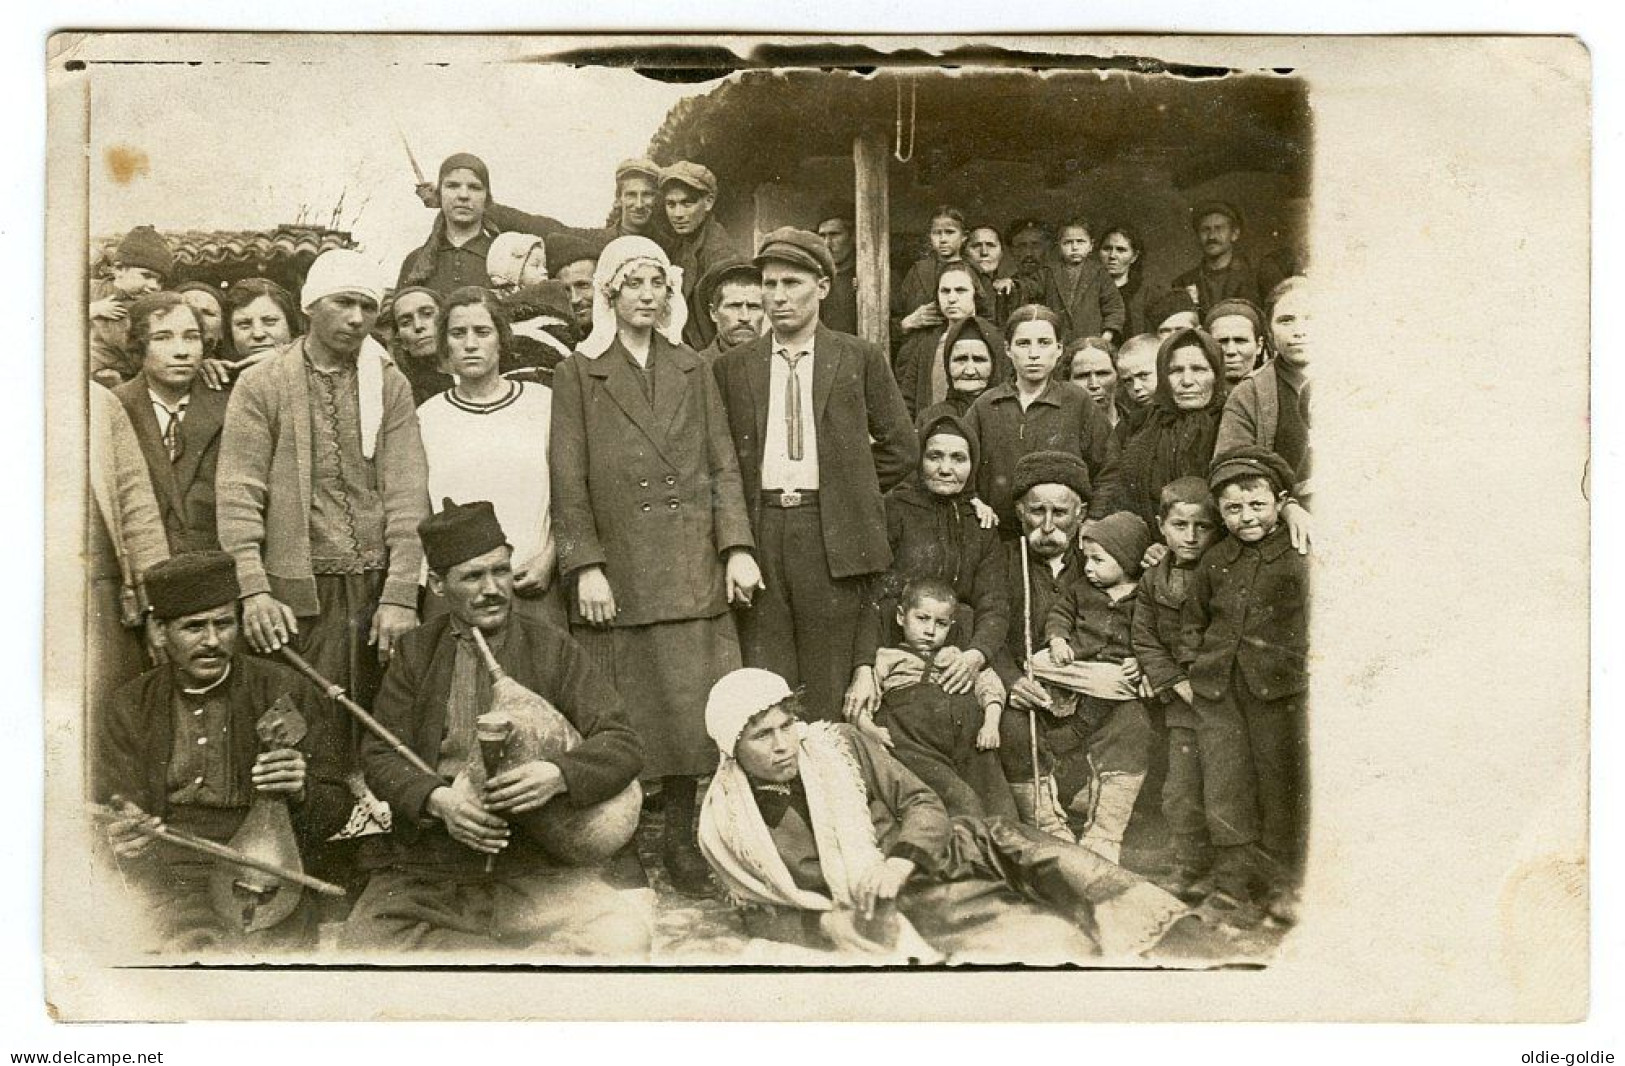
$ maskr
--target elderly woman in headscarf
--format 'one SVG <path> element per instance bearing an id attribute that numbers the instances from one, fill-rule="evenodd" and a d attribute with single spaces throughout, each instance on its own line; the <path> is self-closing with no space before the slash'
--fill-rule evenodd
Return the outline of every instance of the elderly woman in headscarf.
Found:
<path id="1" fill-rule="evenodd" d="M 526 378 L 550 385 L 555 366 L 572 352 L 579 340 L 566 285 L 548 278 L 546 242 L 540 236 L 510 231 L 493 238 L 487 258 L 487 271 L 501 307 L 509 321 L 512 334 L 511 348 L 503 353 L 502 373 L 509 376 L 521 371 Z"/>
<path id="2" fill-rule="evenodd" d="M 947 367 L 948 335 L 959 336 L 965 322 L 975 316 L 978 309 L 978 299 L 974 268 L 964 262 L 944 266 L 938 278 L 934 305 L 939 313 L 940 323 L 907 334 L 898 353 L 895 368 L 897 381 L 910 416 L 914 418 L 927 408 L 946 400 L 950 391 L 950 379 Z"/>
<path id="3" fill-rule="evenodd" d="M 872 648 L 895 646 L 902 635 L 895 619 L 899 598 L 908 582 L 931 577 L 951 585 L 957 598 L 953 628 L 935 664 L 939 672 L 929 683 L 951 698 L 972 692 L 978 674 L 990 664 L 1005 641 L 1010 615 L 1003 551 L 997 530 L 983 525 L 972 502 L 972 476 L 977 458 L 976 440 L 960 418 L 943 405 L 920 420 L 920 462 L 914 474 L 887 493 L 884 503 L 892 566 L 879 581 L 861 638 Z M 893 732 L 884 739 L 900 760 L 935 789 L 954 814 L 1004 814 L 1015 818 L 1015 806 L 995 751 L 980 751 L 963 767 L 949 767 Z"/>
<path id="4" fill-rule="evenodd" d="M 1228 392 L 1222 351 L 1210 335 L 1199 329 L 1185 328 L 1172 333 L 1162 342 L 1157 359 L 1158 381 L 1150 413 L 1123 450 L 1124 501 L 1149 524 L 1156 522 L 1159 496 L 1163 486 L 1181 477 L 1204 476 L 1211 463 Z"/>
<path id="5" fill-rule="evenodd" d="M 646 779 L 660 779 L 664 800 L 663 861 L 678 891 L 699 895 L 709 891 L 707 872 L 694 840 L 696 782 L 716 763 L 704 726 L 704 706 L 711 684 L 741 663 L 731 604 L 748 605 L 761 581 L 735 453 L 715 379 L 702 359 L 680 341 L 687 310 L 681 296 L 681 276 L 659 244 L 631 235 L 608 243 L 595 269 L 593 329 L 577 353 L 555 369 L 552 431 L 553 511 L 559 570 L 570 589 L 572 631 L 612 677 L 644 746 Z"/>
<path id="6" fill-rule="evenodd" d="M 942 399 L 925 406 L 918 413 L 917 424 L 923 425 L 937 415 L 946 413 L 963 417 L 977 398 L 990 388 L 1007 380 L 1012 373 L 1002 334 L 997 325 L 981 317 L 969 317 L 951 324 L 944 336 L 939 355 L 940 376 L 947 386 Z"/>

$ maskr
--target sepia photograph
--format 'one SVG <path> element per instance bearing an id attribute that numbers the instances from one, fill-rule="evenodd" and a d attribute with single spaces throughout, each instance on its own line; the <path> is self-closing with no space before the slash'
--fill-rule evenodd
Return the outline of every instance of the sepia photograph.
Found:
<path id="1" fill-rule="evenodd" d="M 679 985 L 732 971 L 829 982 L 847 972 L 984 979 L 1195 980 L 1336 980 L 1340 949 L 1374 912 L 1351 836 L 1397 834 L 1416 810 L 1381 788 L 1347 731 L 1360 709 L 1380 720 L 1398 662 L 1359 658 L 1379 609 L 1397 631 L 1427 606 L 1402 595 L 1368 608 L 1372 540 L 1351 508 L 1391 477 L 1400 409 L 1349 365 L 1349 275 L 1361 256 L 1334 223 L 1381 175 L 1351 176 L 1321 153 L 1351 144 L 1337 107 L 1360 94 L 1335 42 L 1204 38 L 584 38 L 62 33 L 51 39 L 47 381 L 83 398 L 48 428 L 48 524 L 66 548 L 48 557 L 47 774 L 46 951 L 69 971 L 155 981 L 373 971 L 449 982 L 621 971 Z M 1530 819 L 1547 866 L 1521 868 L 1516 918 L 1543 908 L 1564 951 L 1586 937 L 1584 886 L 1565 863 L 1585 844 L 1585 500 L 1562 525 L 1583 556 L 1549 622 L 1567 638 L 1553 672 L 1556 819 Z M 1546 319 L 1554 345 L 1550 463 L 1585 463 L 1585 300 Z M 103 1001 L 77 987 L 73 1017 L 237 1017 L 235 1004 Z M 1558 966 L 1559 984 L 1485 1010 L 1565 1011 L 1584 990 L 1543 941 L 1518 967 Z M 1569 55 L 1582 81 L 1550 135 L 1586 158 L 1585 60 Z M 1584 183 L 1556 219 L 1584 277 Z M 306 999 L 246 1016 L 338 1016 Z M 1326 349 L 1338 360 L 1313 416 L 1309 394 Z M 1394 741 L 1397 775 L 1436 749 Z"/>

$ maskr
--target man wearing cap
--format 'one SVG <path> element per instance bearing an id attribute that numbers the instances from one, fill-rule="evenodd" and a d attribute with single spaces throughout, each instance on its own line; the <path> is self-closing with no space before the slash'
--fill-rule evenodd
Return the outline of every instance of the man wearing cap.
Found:
<path id="1" fill-rule="evenodd" d="M 439 209 L 427 241 L 403 261 L 395 288 L 427 287 L 443 296 L 465 285 L 491 286 L 487 260 L 492 239 L 501 232 L 516 231 L 546 238 L 565 233 L 586 238 L 597 237 L 597 230 L 571 227 L 549 216 L 530 214 L 495 202 L 487 166 L 477 155 L 459 152 L 443 160 L 435 183 L 418 185 L 416 192 L 425 205 Z"/>
<path id="2" fill-rule="evenodd" d="M 855 252 L 855 207 L 850 201 L 825 206 L 815 229 L 828 247 L 835 266 L 829 295 L 820 306 L 820 320 L 832 330 L 854 335 L 858 334 L 856 261 Z"/>
<path id="3" fill-rule="evenodd" d="M 881 495 L 914 471 L 919 448 L 884 352 L 874 345 L 819 324 L 818 309 L 828 292 L 835 266 L 826 243 L 812 232 L 784 227 L 765 236 L 754 262 L 760 267 L 771 332 L 723 354 L 712 364 L 726 407 L 766 587 L 739 617 L 745 663 L 770 669 L 806 689 L 806 706 L 813 717 L 833 720 L 879 706 L 872 663 L 862 661 L 858 640 L 868 581 L 891 564 Z"/>
<path id="4" fill-rule="evenodd" d="M 696 296 L 709 315 L 715 328 L 715 336 L 711 344 L 699 353 L 709 364 L 726 351 L 756 339 L 762 335 L 765 319 L 760 269 L 750 262 L 730 256 L 713 266 L 700 281 L 696 289 Z"/>
<path id="5" fill-rule="evenodd" d="M 442 510 L 420 524 L 432 593 L 444 598 L 448 611 L 406 637 L 391 664 L 373 711 L 380 722 L 437 772 L 425 773 L 371 733 L 362 740 L 361 756 L 368 782 L 396 814 L 392 834 L 369 842 L 362 861 L 374 874 L 346 924 L 345 945 L 359 949 L 490 950 L 527 949 L 538 955 L 592 955 L 619 960 L 639 960 L 649 951 L 647 916 L 605 881 L 600 868 L 561 866 L 505 818 L 540 810 L 591 806 L 620 794 L 642 770 L 642 752 L 609 680 L 565 631 L 513 612 L 512 550 L 489 502 L 458 505 L 447 499 Z M 548 701 L 573 724 L 582 737 L 579 745 L 550 759 L 528 761 L 485 779 L 475 720 L 492 707 L 492 682 L 471 635 L 477 627 L 508 677 Z"/>
<path id="6" fill-rule="evenodd" d="M 621 236 L 644 236 L 656 241 L 669 251 L 672 245 L 672 235 L 667 227 L 660 192 L 662 169 L 650 159 L 639 157 L 622 160 L 615 169 L 615 200 L 608 224 L 603 231 L 601 244 Z"/>
<path id="7" fill-rule="evenodd" d="M 1224 201 L 1213 200 L 1200 203 L 1191 211 L 1191 223 L 1200 247 L 1202 258 L 1199 264 L 1177 277 L 1172 284 L 1173 288 L 1186 290 L 1202 311 L 1213 308 L 1219 301 L 1230 298 L 1241 298 L 1258 305 L 1262 302 L 1253 265 L 1236 247 L 1242 235 L 1242 216 L 1234 205 Z"/>
<path id="8" fill-rule="evenodd" d="M 221 546 L 235 557 L 242 591 L 244 631 L 251 648 L 268 654 L 288 643 L 326 676 L 367 705 L 396 640 L 417 624 L 417 596 L 422 554 L 416 526 L 428 514 L 427 469 L 410 384 L 370 333 L 380 310 L 375 267 L 353 250 L 329 250 L 313 263 L 302 290 L 302 308 L 310 320 L 306 335 L 240 375 L 228 405 L 217 476 L 217 515 Z"/>
<path id="9" fill-rule="evenodd" d="M 799 701 L 781 676 L 748 667 L 718 680 L 707 703 L 707 728 L 721 755 L 701 812 L 700 845 L 751 935 L 885 961 L 1062 963 L 1091 957 L 1200 951 L 1202 928 L 1172 896 L 1103 858 L 1004 818 L 949 817 L 940 799 L 885 749 L 849 724 L 798 721 Z"/>
<path id="10" fill-rule="evenodd" d="M 136 226 L 122 239 L 113 257 L 111 278 L 95 278 L 91 283 L 90 326 L 90 362 L 92 379 L 110 388 L 130 380 L 141 370 L 141 360 L 127 351 L 128 309 L 132 301 L 162 288 L 174 271 L 174 257 L 165 239 L 150 226 Z"/>
<path id="11" fill-rule="evenodd" d="M 666 220 L 676 240 L 671 255 L 673 264 L 683 270 L 683 296 L 689 307 L 696 307 L 695 288 L 699 280 L 716 265 L 733 255 L 733 242 L 726 229 L 712 216 L 718 189 L 715 175 L 704 165 L 684 160 L 672 164 L 661 171 L 659 187 Z M 690 314 L 684 328 L 683 341 L 697 352 L 709 346 L 715 334 L 715 325 L 708 315 Z"/>
<path id="12" fill-rule="evenodd" d="M 1203 320 L 1204 327 L 1220 347 L 1224 361 L 1224 376 L 1231 386 L 1248 376 L 1256 368 L 1263 352 L 1263 314 L 1256 305 L 1245 299 L 1229 298 L 1216 302 L 1206 313 Z"/>
<path id="13" fill-rule="evenodd" d="M 1006 232 L 1005 241 L 1014 259 L 1016 276 L 1027 293 L 1043 293 L 1045 269 L 1050 260 L 1053 243 L 1050 227 L 1037 219 L 1024 217 L 1013 220 Z"/>
<path id="14" fill-rule="evenodd" d="M 603 242 L 578 237 L 568 234 L 561 234 L 548 241 L 546 246 L 549 274 L 564 287 L 567 293 L 578 336 L 584 338 L 591 332 L 593 311 L 593 278 Z"/>
<path id="15" fill-rule="evenodd" d="M 343 823 L 350 797 L 332 761 L 332 705 L 313 685 L 282 664 L 242 653 L 237 599 L 239 592 L 232 557 L 221 551 L 183 553 L 150 568 L 144 575 L 154 640 L 166 652 L 167 662 L 117 690 L 93 722 L 92 789 L 97 803 L 129 802 L 143 813 L 111 817 L 106 837 L 127 881 L 148 896 L 157 933 L 167 950 L 188 951 L 241 942 L 242 931 L 214 912 L 208 895 L 212 860 L 155 841 L 137 828 L 161 823 L 224 844 L 240 829 L 256 796 L 286 799 L 302 847 L 321 840 Z M 293 947 L 314 943 L 315 924 L 307 893 L 298 910 L 281 924 L 249 937 L 253 947 Z M 283 699 L 302 717 L 306 733 L 297 744 L 264 750 L 256 728 L 261 717 Z"/>
<path id="16" fill-rule="evenodd" d="M 219 549 L 215 503 L 216 466 L 229 393 L 206 387 L 198 373 L 203 360 L 203 331 L 196 312 L 177 293 L 159 292 L 141 297 L 129 306 L 129 351 L 141 361 L 141 373 L 115 390 L 137 435 L 172 553 Z"/>
<path id="17" fill-rule="evenodd" d="M 1005 647 L 992 664 L 1009 692 L 1008 712 L 1001 719 L 1000 759 L 1023 821 L 1036 818 L 1038 828 L 1064 839 L 1073 840 L 1062 804 L 1071 796 L 1060 796 L 1056 776 L 1066 776 L 1074 793 L 1083 754 L 1074 743 L 1066 746 L 1074 754 L 1059 771 L 1049 735 L 1065 729 L 1065 719 L 1050 712 L 1057 708 L 1049 692 L 1025 673 L 1026 658 L 1043 647 L 1043 634 L 1051 609 L 1069 595 L 1073 583 L 1084 580 L 1078 532 L 1086 517 L 1092 490 L 1087 467 L 1080 458 L 1068 452 L 1040 451 L 1025 455 L 1015 466 L 1011 489 L 1023 537 L 1009 544 L 1006 568 L 1012 616 Z M 1036 785 L 1027 712 L 1037 712 L 1039 728 L 1039 762 Z M 1022 551 L 1028 553 L 1024 569 Z"/>

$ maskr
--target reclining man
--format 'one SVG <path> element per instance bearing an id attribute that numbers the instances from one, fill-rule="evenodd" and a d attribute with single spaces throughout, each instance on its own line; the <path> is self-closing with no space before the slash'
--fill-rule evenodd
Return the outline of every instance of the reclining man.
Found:
<path id="1" fill-rule="evenodd" d="M 1151 953 L 1172 957 L 1213 954 L 1216 936 L 1170 894 L 1090 852 L 1005 818 L 950 818 L 938 797 L 880 746 L 846 724 L 799 722 L 796 697 L 778 674 L 747 667 L 724 677 L 713 688 L 707 707 L 707 727 L 722 756 L 701 810 L 699 836 L 702 852 L 736 904 L 751 936 L 890 961 L 1019 962 L 1050 965 L 1097 956 L 1122 957 Z"/>

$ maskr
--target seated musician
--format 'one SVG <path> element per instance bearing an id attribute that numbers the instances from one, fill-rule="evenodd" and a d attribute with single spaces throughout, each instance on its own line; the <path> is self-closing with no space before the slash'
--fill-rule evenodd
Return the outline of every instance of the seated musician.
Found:
<path id="1" fill-rule="evenodd" d="M 590 807 L 622 793 L 642 769 L 641 749 L 609 680 L 565 631 L 513 611 L 512 550 L 488 501 L 460 506 L 450 502 L 418 527 L 429 566 L 429 591 L 444 598 L 447 612 L 406 635 L 393 656 L 373 712 L 378 720 L 437 773 L 429 774 L 371 732 L 363 738 L 359 755 L 369 785 L 395 812 L 392 834 L 369 842 L 361 860 L 374 874 L 347 921 L 341 943 L 354 950 L 424 949 L 444 952 L 524 949 L 534 958 L 583 954 L 618 960 L 646 958 L 651 930 L 645 909 L 606 882 L 601 867 L 562 865 L 505 818 L 545 809 Z M 492 683 L 471 635 L 477 626 L 508 677 L 557 706 L 584 738 L 578 746 L 549 760 L 532 760 L 494 773 L 478 788 L 467 781 L 485 777 L 475 721 L 492 707 Z"/>
<path id="2" fill-rule="evenodd" d="M 1095 854 L 1007 818 L 949 817 L 940 799 L 880 745 L 848 724 L 800 722 L 796 698 L 776 673 L 748 668 L 728 674 L 715 685 L 707 705 L 707 727 L 722 756 L 701 810 L 700 847 L 736 905 L 751 936 L 852 956 L 856 963 L 918 961 L 1060 963 L 1104 955 L 1213 956 L 1225 945 L 1172 895 Z"/>
<path id="3" fill-rule="evenodd" d="M 292 913 L 269 929 L 243 921 L 247 898 L 228 892 L 229 908 L 211 904 L 210 879 L 217 861 L 152 838 L 139 828 L 163 825 L 220 843 L 232 842 L 256 796 L 285 798 L 301 850 L 339 829 L 352 803 L 341 776 L 329 763 L 334 710 L 318 689 L 284 665 L 245 654 L 240 638 L 239 589 L 231 556 L 221 551 L 183 553 L 150 568 L 145 576 L 155 642 L 165 650 L 168 661 L 117 690 L 93 725 L 92 789 L 100 804 L 121 800 L 140 809 L 111 819 L 106 835 L 127 882 L 148 897 L 160 950 L 186 952 L 215 948 L 251 951 L 305 947 L 314 943 L 317 911 L 307 890 Z M 292 707 L 304 721 L 304 736 L 294 745 L 263 750 L 257 723 L 278 704 Z M 230 869 L 232 881 L 244 871 Z"/>

